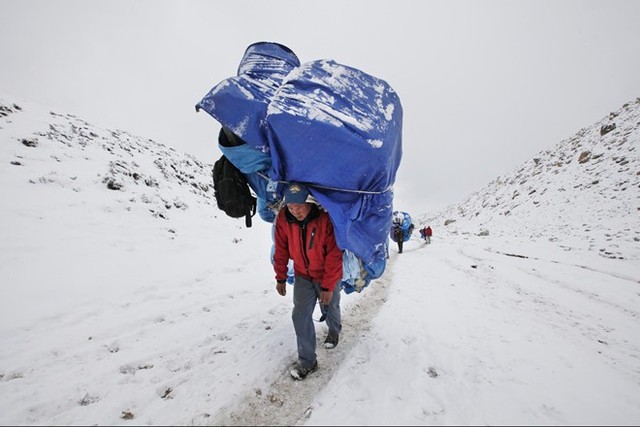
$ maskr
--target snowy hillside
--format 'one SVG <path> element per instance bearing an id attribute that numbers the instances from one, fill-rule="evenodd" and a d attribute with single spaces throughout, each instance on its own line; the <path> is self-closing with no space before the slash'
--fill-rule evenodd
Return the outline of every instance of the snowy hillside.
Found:
<path id="1" fill-rule="evenodd" d="M 193 157 L 157 143 L 152 140 L 131 135 L 124 131 L 98 128 L 75 116 L 48 111 L 36 105 L 22 105 L 0 97 L 0 128 L 5 146 L 1 153 L 3 164 L 15 167 L 3 167 L 3 179 L 17 186 L 26 181 L 34 187 L 31 192 L 49 193 L 59 191 L 73 191 L 78 193 L 77 198 L 79 205 L 92 208 L 91 201 L 113 211 L 144 211 L 161 220 L 188 209 L 192 205 L 205 204 L 209 210 L 214 202 L 210 173 L 212 165 L 204 165 Z M 26 196 L 21 202 L 32 200 Z"/>
<path id="2" fill-rule="evenodd" d="M 458 206 L 437 214 L 412 215 L 417 226 L 429 223 L 435 232 L 430 245 L 422 243 L 415 232 L 400 255 L 392 243 L 386 271 L 360 293 L 342 294 L 343 330 L 336 350 L 322 348 L 327 325 L 317 322 L 319 370 L 300 382 L 293 382 L 287 372 L 297 353 L 291 317 L 291 291 L 284 297 L 277 295 L 270 260 L 271 226 L 256 218 L 252 228 L 223 215 L 214 204 L 209 165 L 148 139 L 88 123 L 79 118 L 0 94 L 0 352 L 0 425 L 637 425 L 640 421 L 640 285 L 639 142 L 640 100 L 630 104 L 531 160 L 507 177 L 499 177 Z M 216 124 L 212 121 L 212 162 L 217 158 Z"/>
<path id="3" fill-rule="evenodd" d="M 8 256 L 3 265 L 6 283 L 23 281 L 28 284 L 3 297 L 0 302 L 5 314 L 14 312 L 17 301 L 36 292 L 44 294 L 33 298 L 32 303 L 14 315 L 11 324 L 20 325 L 35 313 L 45 314 L 61 307 L 49 304 L 51 297 L 65 306 L 71 302 L 62 297 L 64 289 L 57 295 L 55 285 L 39 288 L 38 282 L 54 282 L 64 277 L 65 287 L 73 288 L 78 299 L 91 298 L 99 288 L 106 287 L 112 295 L 129 290 L 133 278 L 139 277 L 141 265 L 154 266 L 157 261 L 154 251 L 179 252 L 173 258 L 177 267 L 168 273 L 154 268 L 148 274 L 154 277 L 181 276 L 195 258 L 190 252 L 204 250 L 197 245 L 205 245 L 204 253 L 229 250 L 219 244 L 223 241 L 235 246 L 246 235 L 258 237 L 260 233 L 250 233 L 241 222 L 227 217 L 217 209 L 213 193 L 210 165 L 204 164 L 190 155 L 147 139 L 116 129 L 108 129 L 93 125 L 75 116 L 56 112 L 33 103 L 16 101 L 5 95 L 0 97 L 0 163 L 0 180 L 4 207 L 0 212 L 0 220 L 3 225 L 0 248 Z M 212 160 L 216 159 L 215 140 L 212 140 Z M 69 268 L 84 267 L 69 276 Z"/>
<path id="4" fill-rule="evenodd" d="M 567 250 L 578 249 L 592 251 L 609 258 L 640 260 L 640 144 L 640 97 L 593 124 L 580 130 L 573 136 L 542 152 L 510 174 L 497 178 L 473 194 L 466 200 L 436 217 L 420 217 L 421 222 L 435 222 L 449 233 L 483 235 L 503 237 L 510 233 L 529 240 L 554 242 Z"/>

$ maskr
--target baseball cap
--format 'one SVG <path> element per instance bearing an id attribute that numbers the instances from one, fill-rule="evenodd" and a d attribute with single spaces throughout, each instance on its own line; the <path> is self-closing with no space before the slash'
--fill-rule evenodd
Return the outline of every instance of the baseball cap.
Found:
<path id="1" fill-rule="evenodd" d="M 298 204 L 305 203 L 309 195 L 309 191 L 305 185 L 298 183 L 291 183 L 287 189 L 284 196 L 284 204 L 294 203 Z"/>

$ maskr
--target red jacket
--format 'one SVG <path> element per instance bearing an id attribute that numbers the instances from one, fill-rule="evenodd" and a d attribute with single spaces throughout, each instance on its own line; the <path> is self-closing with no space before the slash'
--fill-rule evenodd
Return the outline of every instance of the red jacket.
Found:
<path id="1" fill-rule="evenodd" d="M 432 236 L 432 229 L 430 227 L 426 227 L 428 228 L 425 228 L 425 235 L 428 236 Z"/>
<path id="2" fill-rule="evenodd" d="M 336 244 L 333 226 L 328 214 L 313 205 L 312 210 L 304 221 L 300 222 L 288 212 L 286 206 L 277 214 L 274 236 L 275 245 L 274 266 L 277 281 L 285 281 L 287 276 L 289 258 L 294 261 L 294 274 L 321 284 L 322 289 L 333 291 L 342 278 L 342 251 Z"/>

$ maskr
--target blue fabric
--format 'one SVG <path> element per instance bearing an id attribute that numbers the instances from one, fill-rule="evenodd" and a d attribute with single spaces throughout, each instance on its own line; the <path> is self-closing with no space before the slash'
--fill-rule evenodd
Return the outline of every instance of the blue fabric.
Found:
<path id="1" fill-rule="evenodd" d="M 353 253 L 361 263 L 360 275 L 366 285 L 373 279 L 380 277 L 386 267 L 387 235 L 391 222 L 393 199 L 392 188 L 401 159 L 402 107 L 398 95 L 385 81 L 351 67 L 328 60 L 316 60 L 302 64 L 291 50 L 277 43 L 259 42 L 248 47 L 238 69 L 238 75 L 219 82 L 196 106 L 196 110 L 203 109 L 224 126 L 247 142 L 241 147 L 220 147 L 230 160 L 244 173 L 257 196 L 260 215 L 265 221 L 274 217 L 267 209 L 281 201 L 286 183 L 296 181 L 306 184 L 311 194 L 328 212 L 333 222 L 338 246 Z"/>
<path id="2" fill-rule="evenodd" d="M 203 109 L 221 124 L 259 151 L 267 152 L 268 146 L 262 123 L 266 115 L 267 107 L 275 93 L 291 70 L 300 65 L 300 61 L 294 53 L 287 47 L 277 43 L 265 42 L 258 42 L 249 46 L 246 50 L 237 71 L 237 76 L 225 79 L 213 88 L 196 106 L 196 111 Z"/>
<path id="3" fill-rule="evenodd" d="M 387 262 L 383 245 L 390 224 L 393 196 L 391 187 L 395 180 L 401 157 L 401 137 L 402 109 L 398 96 L 387 83 L 356 69 L 328 60 L 318 60 L 302 64 L 288 76 L 270 103 L 266 119 L 267 135 L 273 163 L 268 175 L 274 180 L 298 181 L 306 183 L 311 193 L 329 213 L 334 223 L 338 246 L 353 251 L 365 264 Z"/>
<path id="4" fill-rule="evenodd" d="M 369 285 L 372 279 L 380 277 L 384 271 L 386 263 L 382 262 L 373 262 L 365 265 L 354 253 L 347 249 L 343 250 L 343 277 L 340 285 L 347 295 L 355 291 L 360 292 Z M 387 249 L 385 244 L 385 254 Z"/>

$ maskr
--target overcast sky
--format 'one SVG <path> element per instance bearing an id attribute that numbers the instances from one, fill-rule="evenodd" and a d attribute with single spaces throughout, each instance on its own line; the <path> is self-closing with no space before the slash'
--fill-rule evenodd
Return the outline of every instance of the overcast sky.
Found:
<path id="1" fill-rule="evenodd" d="M 196 113 L 193 106 L 218 82 L 235 74 L 246 46 L 257 41 L 275 41 L 289 46 L 303 62 L 325 58 L 360 69 L 387 81 L 398 93 L 404 108 L 403 156 L 396 183 L 396 207 L 402 210 L 423 209 L 461 201 L 496 177 L 509 172 L 530 158 L 640 96 L 640 2 L 631 0 L 573 1 L 477 1 L 327 0 L 312 2 L 293 0 L 174 1 L 154 0 L 65 1 L 0 0 L 0 91 L 76 115 L 98 125 L 126 130 L 195 155 L 203 161 L 212 163 L 221 155 L 217 147 L 218 123 L 204 112 Z"/>

